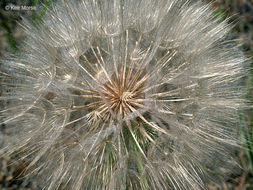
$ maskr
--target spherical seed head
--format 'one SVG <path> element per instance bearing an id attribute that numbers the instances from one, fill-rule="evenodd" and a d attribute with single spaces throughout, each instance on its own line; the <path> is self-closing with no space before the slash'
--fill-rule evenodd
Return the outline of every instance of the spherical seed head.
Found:
<path id="1" fill-rule="evenodd" d="M 48 189 L 203 189 L 209 169 L 219 170 L 226 166 L 229 149 L 238 144 L 238 123 L 237 112 L 243 105 L 244 86 L 241 79 L 248 74 L 245 66 L 247 62 L 235 41 L 225 41 L 230 27 L 224 22 L 218 22 L 209 7 L 198 2 L 175 0 L 110 0 L 106 1 L 92 0 L 69 1 L 61 0 L 54 3 L 38 25 L 26 21 L 24 25 L 27 35 L 27 44 L 23 49 L 21 55 L 2 62 L 1 76 L 4 92 L 1 99 L 8 103 L 1 113 L 1 122 L 6 124 L 14 140 L 5 150 L 27 163 L 27 174 L 44 177 L 43 186 Z M 214 164 L 217 168 L 211 168 Z"/>

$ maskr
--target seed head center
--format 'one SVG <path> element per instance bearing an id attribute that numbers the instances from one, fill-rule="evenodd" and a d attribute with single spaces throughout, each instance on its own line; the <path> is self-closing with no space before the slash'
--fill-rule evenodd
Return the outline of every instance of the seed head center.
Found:
<path id="1" fill-rule="evenodd" d="M 116 115 L 120 115 L 123 117 L 131 113 L 133 108 L 135 107 L 135 100 L 138 96 L 139 94 L 137 93 L 136 95 L 136 89 L 129 88 L 129 86 L 124 86 L 126 82 L 122 82 L 117 85 L 115 84 L 105 84 L 104 89 L 106 90 L 103 90 L 105 99 L 107 106 L 108 110 L 106 111 L 107 110 L 103 111 L 108 113 L 111 112 L 112 112 Z"/>

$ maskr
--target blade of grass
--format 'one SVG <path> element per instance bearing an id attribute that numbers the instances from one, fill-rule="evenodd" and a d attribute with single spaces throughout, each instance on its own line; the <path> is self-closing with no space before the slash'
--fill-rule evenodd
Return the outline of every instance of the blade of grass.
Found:
<path id="1" fill-rule="evenodd" d="M 243 131 L 246 142 L 247 151 L 249 159 L 250 164 L 250 168 L 252 172 L 253 170 L 253 135 L 249 130 L 249 128 L 244 115 L 241 110 L 239 114 L 241 124 Z M 251 125 L 250 127 L 252 127 Z"/>
<path id="2" fill-rule="evenodd" d="M 47 11 L 55 0 L 45 0 L 47 1 L 43 4 L 43 8 L 42 11 L 38 13 L 34 11 L 32 15 L 32 18 L 35 23 L 36 24 L 40 24 L 42 20 L 42 19 L 45 15 Z M 39 0 L 33 0 L 32 3 L 33 6 L 38 6 L 39 2 Z"/>

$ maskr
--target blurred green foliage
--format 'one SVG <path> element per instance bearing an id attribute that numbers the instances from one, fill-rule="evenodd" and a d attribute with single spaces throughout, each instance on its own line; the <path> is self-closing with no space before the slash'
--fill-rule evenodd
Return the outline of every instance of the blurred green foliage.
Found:
<path id="1" fill-rule="evenodd" d="M 5 36 L 8 41 L 8 42 L 10 49 L 13 53 L 17 53 L 18 49 L 18 45 L 16 37 L 14 36 L 15 32 L 15 28 L 17 24 L 17 23 L 21 21 L 21 17 L 24 16 L 31 20 L 34 24 L 39 24 L 49 8 L 55 0 L 28 0 L 24 1 L 14 0 L 1 0 L 0 3 L 0 30 L 5 30 Z M 6 6 L 10 4 L 17 5 L 23 5 L 36 7 L 36 10 L 26 11 L 22 11 L 6 10 Z"/>

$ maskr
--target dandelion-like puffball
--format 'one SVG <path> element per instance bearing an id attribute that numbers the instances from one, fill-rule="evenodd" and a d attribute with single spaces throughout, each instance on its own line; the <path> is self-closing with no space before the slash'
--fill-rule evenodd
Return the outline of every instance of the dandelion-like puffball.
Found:
<path id="1" fill-rule="evenodd" d="M 13 139 L 2 151 L 16 157 L 27 165 L 25 171 L 27 176 L 37 177 L 45 189 L 104 190 L 133 190 L 150 189 L 157 190 L 180 189 L 191 190 L 203 189 L 209 170 L 214 170 L 226 165 L 231 147 L 238 145 L 238 111 L 243 105 L 244 88 L 242 80 L 247 74 L 245 67 L 247 61 L 234 40 L 226 40 L 230 27 L 226 21 L 218 21 L 208 5 L 203 5 L 200 1 L 165 0 L 81 0 L 75 1 L 57 0 L 38 24 L 24 20 L 24 26 L 27 37 L 19 55 L 13 56 L 2 62 L 1 67 L 2 102 L 5 106 L 0 113 L 1 123 L 5 124 Z"/>

